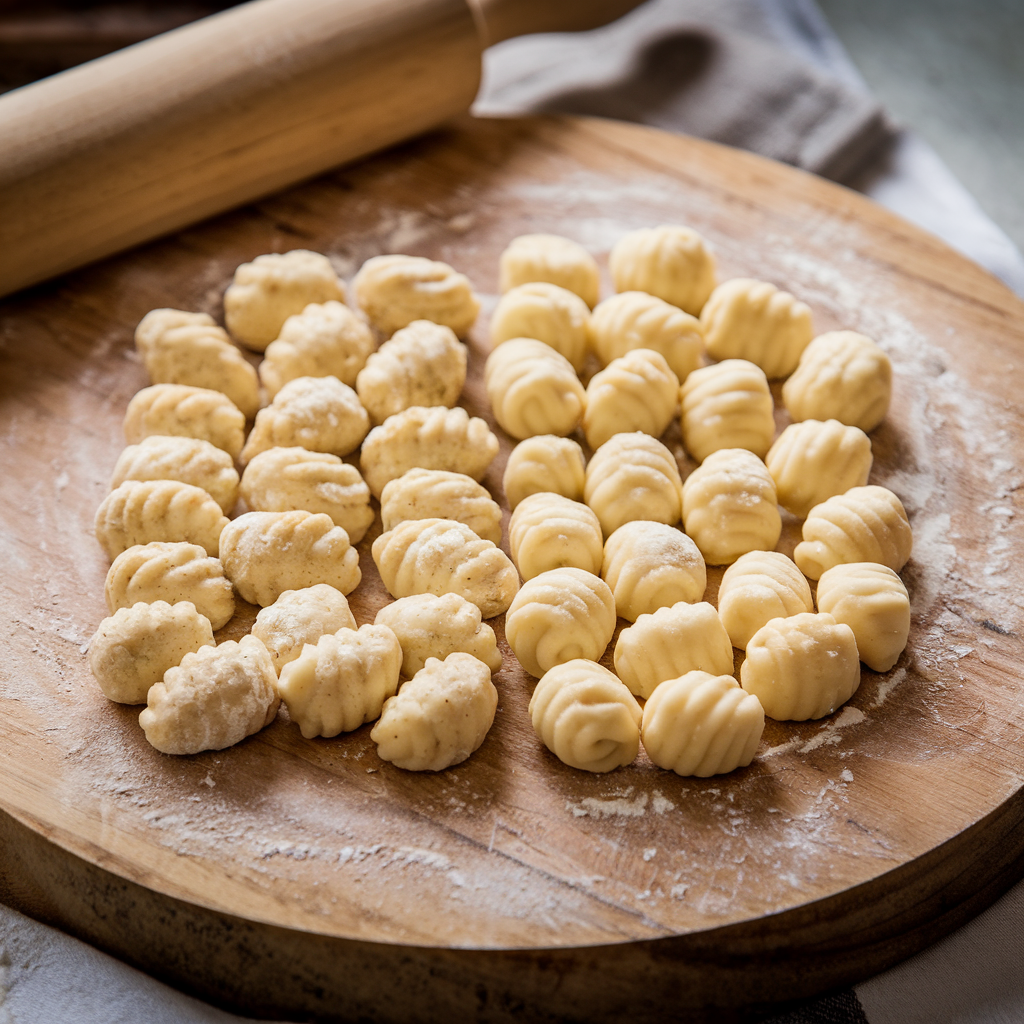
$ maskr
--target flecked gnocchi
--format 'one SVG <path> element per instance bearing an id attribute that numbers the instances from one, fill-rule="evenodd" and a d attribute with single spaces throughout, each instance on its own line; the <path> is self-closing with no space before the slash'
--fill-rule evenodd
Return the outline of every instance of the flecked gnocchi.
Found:
<path id="1" fill-rule="evenodd" d="M 307 644 L 315 645 L 323 635 L 335 633 L 344 628 L 355 630 L 356 624 L 345 595 L 329 584 L 317 584 L 303 589 L 285 591 L 271 604 L 260 610 L 251 630 L 252 634 L 262 641 L 270 654 L 275 670 L 279 675 L 284 666 L 297 658 Z"/>
<path id="2" fill-rule="evenodd" d="M 490 321 L 491 344 L 495 347 L 514 338 L 528 338 L 540 341 L 552 347 L 570 362 L 577 374 L 583 369 L 588 347 L 588 324 L 590 310 L 580 297 L 569 290 L 547 282 L 530 282 L 511 289 L 501 297 Z"/>
<path id="3" fill-rule="evenodd" d="M 600 273 L 595 260 L 581 245 L 564 237 L 548 234 L 532 234 L 516 237 L 502 253 L 499 261 L 500 291 L 505 294 L 515 287 L 532 282 L 545 282 L 560 286 L 577 295 L 592 309 L 598 303 L 600 287 Z"/>
<path id="4" fill-rule="evenodd" d="M 245 437 L 245 416 L 226 396 L 213 390 L 177 384 L 155 384 L 141 390 L 130 400 L 124 421 L 124 434 L 128 444 L 137 444 L 150 435 L 166 435 L 190 437 L 208 441 L 234 458 L 240 454 Z"/>
<path id="5" fill-rule="evenodd" d="M 380 496 L 383 529 L 386 533 L 405 521 L 436 518 L 453 520 L 468 526 L 478 537 L 498 545 L 501 540 L 501 509 L 484 487 L 465 474 L 416 468 L 387 483 Z"/>
<path id="6" fill-rule="evenodd" d="M 514 511 L 518 504 L 531 494 L 546 492 L 555 493 L 574 501 L 582 500 L 584 494 L 585 474 L 585 457 L 579 444 L 573 440 L 553 435 L 537 435 L 522 441 L 514 447 L 508 458 L 503 476 L 503 489 L 510 509 Z"/>
<path id="7" fill-rule="evenodd" d="M 734 647 L 744 649 L 754 634 L 771 619 L 787 617 L 814 610 L 811 592 L 806 579 L 791 558 L 779 552 L 756 550 L 742 555 L 726 569 L 719 586 L 718 610 Z"/>
<path id="8" fill-rule="evenodd" d="M 593 511 L 586 505 L 550 492 L 539 492 L 524 499 L 513 512 L 509 527 L 509 540 L 512 559 L 525 581 L 551 569 L 573 567 L 585 570 L 596 575 L 600 573 L 603 544 L 601 525 Z"/>

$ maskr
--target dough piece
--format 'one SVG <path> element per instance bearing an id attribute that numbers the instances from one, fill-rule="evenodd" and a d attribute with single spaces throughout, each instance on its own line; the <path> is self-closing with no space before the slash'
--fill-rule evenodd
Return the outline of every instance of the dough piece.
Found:
<path id="1" fill-rule="evenodd" d="M 767 379 L 763 371 L 747 360 L 726 360 L 720 363 L 694 371 L 684 382 L 681 392 L 681 427 L 684 445 L 696 461 L 701 462 L 709 455 L 724 448 L 745 448 L 763 459 L 771 446 L 775 430 L 773 401 Z"/>
<path id="2" fill-rule="evenodd" d="M 513 510 L 529 495 L 542 492 L 556 493 L 574 501 L 583 500 L 585 473 L 585 460 L 581 446 L 573 440 L 548 434 L 527 438 L 514 447 L 508 458 L 503 478 L 503 487 L 509 508 Z"/>
<path id="3" fill-rule="evenodd" d="M 590 312 L 586 304 L 578 295 L 557 285 L 545 282 L 530 282 L 511 289 L 499 301 L 490 321 L 491 344 L 493 348 L 514 338 L 528 338 L 541 341 L 553 348 L 570 362 L 577 373 L 582 371 L 586 358 L 588 346 L 587 328 Z"/>
<path id="4" fill-rule="evenodd" d="M 634 230 L 621 238 L 613 247 L 609 257 L 609 268 L 617 292 L 639 291 L 649 293 L 693 315 L 698 315 L 714 289 L 716 280 L 715 258 L 706 240 L 697 232 L 687 227 L 674 225 L 663 225 L 658 227 Z"/>
<path id="5" fill-rule="evenodd" d="M 302 313 L 309 304 L 345 300 L 345 291 L 328 258 L 322 254 L 300 249 L 281 254 L 258 255 L 251 263 L 243 263 L 236 269 L 233 280 L 224 295 L 224 313 L 228 332 L 245 346 L 256 351 L 264 351 L 280 334 L 284 323 L 290 316 Z"/>
<path id="6" fill-rule="evenodd" d="M 603 366 L 633 350 L 642 348 L 660 352 L 681 382 L 701 364 L 704 351 L 703 329 L 697 318 L 654 296 L 638 291 L 627 291 L 604 300 L 594 310 L 589 323 L 589 337 L 591 346 Z"/>
<path id="7" fill-rule="evenodd" d="M 795 421 L 834 418 L 845 424 L 858 427 L 866 432 L 873 430 L 885 417 L 891 397 L 892 369 L 888 356 L 869 338 L 852 330 L 825 333 L 814 339 L 804 351 L 795 372 L 782 388 L 783 402 Z"/>
<path id="8" fill-rule="evenodd" d="M 465 336 L 475 322 L 480 306 L 469 279 L 445 263 L 420 257 L 395 254 L 374 257 L 365 262 L 352 283 L 359 304 L 373 326 L 387 337 L 417 320 L 428 320 L 448 327 L 459 337 Z"/>
<path id="9" fill-rule="evenodd" d="M 525 671 L 538 678 L 554 666 L 580 658 L 596 661 L 602 656 L 614 632 L 616 621 L 614 598 L 610 589 L 598 576 L 581 569 L 569 567 L 544 572 L 525 583 L 508 610 L 505 626 L 506 639 Z"/>
<path id="10" fill-rule="evenodd" d="M 385 703 L 380 719 L 369 734 L 378 747 L 378 756 L 400 768 L 412 771 L 439 771 L 466 760 L 483 742 L 492 724 L 497 706 L 498 694 L 491 680 L 489 667 L 468 653 L 451 653 L 442 661 L 429 657 L 424 667 Z"/>
<path id="11" fill-rule="evenodd" d="M 813 338 L 813 327 L 810 307 L 768 282 L 740 278 L 723 283 L 714 290 L 701 312 L 705 341 L 709 355 L 715 359 L 746 359 L 758 365 L 769 378 L 786 377 L 796 369 L 801 355 Z"/>
<path id="12" fill-rule="evenodd" d="M 646 349 L 636 349 L 613 361 L 603 370 L 594 375 L 586 390 L 586 406 L 583 418 L 583 426 L 588 444 L 595 449 L 616 434 L 641 431 L 658 438 L 666 430 L 674 415 L 678 404 L 679 380 L 660 353 Z"/>
<path id="13" fill-rule="evenodd" d="M 397 598 L 426 593 L 436 594 L 456 593 L 477 606 L 485 619 L 506 611 L 518 589 L 518 577 L 515 568 L 504 552 L 489 541 L 479 538 L 467 525 L 446 519 L 433 518 L 403 522 L 373 541 L 372 555 L 388 593 Z"/>
<path id="14" fill-rule="evenodd" d="M 546 234 L 533 234 L 516 237 L 500 256 L 500 290 L 503 294 L 520 285 L 535 282 L 545 282 L 560 286 L 576 294 L 592 309 L 598 303 L 600 287 L 600 273 L 595 260 L 581 245 L 561 236 Z"/>
<path id="15" fill-rule="evenodd" d="M 740 556 L 725 572 L 720 583 L 718 595 L 718 610 L 734 648 L 745 649 L 753 635 L 771 619 L 787 617 L 814 610 L 810 588 L 806 579 L 789 556 L 773 551 L 753 551 Z"/>
<path id="16" fill-rule="evenodd" d="M 89 665 L 103 693 L 112 701 L 128 704 L 145 703 L 150 686 L 162 679 L 168 669 L 178 665 L 186 654 L 215 643 L 210 621 L 189 602 L 171 604 L 159 601 L 151 603 L 139 603 L 119 610 L 101 622 L 89 645 Z"/>
<path id="17" fill-rule="evenodd" d="M 485 365 L 485 385 L 495 418 L 500 426 L 513 437 L 520 439 L 541 434 L 565 435 L 573 431 L 579 423 L 585 409 L 586 393 L 570 363 L 554 349 L 542 342 L 520 337 L 504 343 L 490 354 Z"/>
<path id="18" fill-rule="evenodd" d="M 155 683 L 149 690 L 147 708 L 141 712 L 139 720 L 148 741 L 157 749 L 166 754 L 193 754 L 205 750 L 224 749 L 261 730 L 275 718 L 280 702 L 275 686 L 276 678 L 269 653 L 257 638 L 246 635 L 239 642 L 227 641 L 215 647 L 207 646 L 186 655 L 178 666 L 167 671 L 162 682 Z"/>
<path id="19" fill-rule="evenodd" d="M 220 533 L 229 524 L 219 505 L 201 488 L 173 480 L 126 481 L 109 494 L 97 511 L 95 518 L 95 535 L 111 561 L 133 545 L 143 545 L 153 541 L 187 542 L 201 545 L 212 556 L 218 556 Z"/>
<path id="20" fill-rule="evenodd" d="M 249 418 L 253 417 L 260 405 L 257 372 L 230 340 L 226 332 L 204 314 L 188 314 L 179 310 L 159 309 L 146 314 L 136 330 L 136 344 L 152 383 L 172 383 L 205 388 L 223 393 Z M 185 320 L 189 316 L 203 319 Z"/>
<path id="21" fill-rule="evenodd" d="M 749 765 L 754 757 L 763 732 L 765 714 L 757 698 L 745 692 L 731 675 L 692 671 L 658 687 L 644 708 L 640 737 L 652 763 L 683 776 L 709 777 Z"/>
<path id="22" fill-rule="evenodd" d="M 300 446 L 312 451 L 329 453 L 340 456 L 348 454 L 357 448 L 369 429 L 369 418 L 355 391 L 334 377 L 298 377 L 282 387 L 271 404 L 257 414 L 254 426 L 241 453 L 240 461 L 244 464 L 261 452 L 277 447 Z"/>
<path id="23" fill-rule="evenodd" d="M 862 486 L 867 483 L 873 459 L 870 439 L 860 428 L 845 426 L 836 419 L 826 421 L 808 420 L 788 426 L 773 444 L 764 461 L 776 484 L 779 504 L 798 517 L 806 517 L 811 508 L 856 486 Z"/>
<path id="24" fill-rule="evenodd" d="M 385 625 L 365 625 L 359 628 L 341 628 L 334 633 L 322 635 L 315 644 L 307 643 L 296 658 L 282 667 L 277 689 L 290 714 L 306 739 L 320 736 L 328 738 L 352 731 L 380 716 L 385 701 L 397 692 L 402 652 L 395 634 Z"/>
<path id="25" fill-rule="evenodd" d="M 596 575 L 600 573 L 603 545 L 601 525 L 596 515 L 587 505 L 550 492 L 539 492 L 526 497 L 516 508 L 509 525 L 509 540 L 512 559 L 525 581 L 549 570 L 564 567 L 575 567 Z"/>
<path id="26" fill-rule="evenodd" d="M 910 626 L 910 606 L 908 592 L 898 575 L 890 567 L 880 564 L 863 562 L 837 565 L 824 572 L 818 582 L 817 595 L 818 611 L 832 615 L 838 623 L 844 623 L 852 629 L 856 640 L 860 659 L 876 672 L 886 672 L 894 666 L 907 643 Z"/>
<path id="27" fill-rule="evenodd" d="M 280 512 L 302 510 L 329 515 L 335 524 L 345 530 L 354 545 L 361 540 L 374 519 L 369 488 L 356 468 L 343 462 L 338 456 L 327 453 L 310 451 L 302 447 L 275 447 L 259 453 L 246 465 L 241 482 L 241 497 L 252 511 Z"/>
<path id="28" fill-rule="evenodd" d="M 856 692 L 861 678 L 857 646 L 853 631 L 827 614 L 802 613 L 791 617 L 772 619 L 754 635 L 746 649 L 746 658 L 741 668 L 741 682 L 744 689 L 758 698 L 767 716 L 776 720 L 802 721 L 821 718 L 833 713 Z"/>
<path id="29" fill-rule="evenodd" d="M 781 533 L 781 517 L 778 510 L 775 483 L 763 462 L 744 448 L 720 450 L 710 455 L 687 479 L 683 487 L 683 525 L 708 563 L 714 565 L 730 564 L 743 554 L 755 550 L 770 551 L 778 543 Z"/>
<path id="30" fill-rule="evenodd" d="M 606 538 L 625 523 L 636 520 L 654 521 L 674 525 L 680 521 L 682 485 L 675 458 L 663 443 L 641 432 L 616 434 L 595 452 L 586 470 L 584 500 L 597 514 Z"/>
<path id="31" fill-rule="evenodd" d="M 321 637 L 344 629 L 355 630 L 357 626 L 345 595 L 329 584 L 319 584 L 302 589 L 285 591 L 270 605 L 261 609 L 250 631 L 268 648 L 276 672 L 280 675 L 282 668 L 300 656 L 305 645 L 316 645 Z"/>
<path id="32" fill-rule="evenodd" d="M 141 602 L 150 603 L 161 601 L 171 604 L 190 601 L 200 614 L 206 617 L 214 630 L 220 630 L 233 617 L 235 607 L 233 586 L 226 577 L 220 560 L 210 556 L 201 545 L 179 542 L 154 542 L 130 547 L 115 558 L 108 571 L 105 582 L 105 596 L 107 605 L 112 614 Z"/>
<path id="33" fill-rule="evenodd" d="M 433 518 L 453 520 L 468 526 L 478 537 L 498 545 L 501 541 L 501 509 L 484 487 L 465 474 L 445 471 L 415 468 L 385 485 L 380 498 L 383 529 L 386 533 L 405 521 Z"/>
<path id="34" fill-rule="evenodd" d="M 203 489 L 218 503 L 225 514 L 229 514 L 237 501 L 239 486 L 239 477 L 232 458 L 228 453 L 205 440 L 179 436 L 151 435 L 123 450 L 116 464 L 110 484 L 112 490 L 127 480 L 177 480 Z"/>
<path id="35" fill-rule="evenodd" d="M 140 390 L 129 403 L 124 422 L 124 433 L 128 444 L 137 444 L 149 435 L 165 435 L 191 437 L 207 441 L 236 458 L 242 449 L 245 433 L 245 416 L 224 394 L 208 389 L 176 384 L 157 384 Z"/>
<path id="36" fill-rule="evenodd" d="M 283 512 L 252 512 L 244 514 L 227 525 L 222 536 L 222 561 L 226 574 L 244 600 L 264 607 L 274 604 L 283 593 L 327 583 L 346 595 L 356 588 L 361 578 L 358 553 L 351 545 L 346 530 L 336 526 L 328 515 L 299 511 Z"/>
<path id="37" fill-rule="evenodd" d="M 912 531 L 902 503 L 892 491 L 880 486 L 869 485 L 850 489 L 845 494 L 833 497 L 811 509 L 802 527 L 802 542 L 795 547 L 794 560 L 804 574 L 811 579 L 818 579 L 824 571 L 836 565 L 860 562 L 877 562 L 899 572 L 909 559 L 912 548 Z"/>
<path id="38" fill-rule="evenodd" d="M 732 674 L 734 660 L 731 642 L 718 613 L 711 604 L 704 602 L 693 604 L 680 602 L 637 617 L 635 624 L 620 632 L 614 652 L 615 671 L 632 693 L 646 699 L 664 682 L 698 670 L 715 676 Z"/>
<path id="39" fill-rule="evenodd" d="M 259 375 L 270 398 L 274 398 L 284 385 L 297 378 L 333 376 L 350 386 L 354 386 L 358 374 L 375 347 L 375 341 L 371 330 L 353 311 L 339 301 L 332 300 L 322 303 L 311 303 L 285 320 L 278 337 L 267 346 L 264 359 L 259 366 Z"/>
<path id="40" fill-rule="evenodd" d="M 705 563 L 694 541 L 676 528 L 662 523 L 637 520 L 625 524 L 610 535 L 604 546 L 601 575 L 613 592 L 618 615 L 634 623 L 640 616 L 680 602 L 693 603 L 701 600 L 707 584 Z"/>
<path id="41" fill-rule="evenodd" d="M 360 400 L 369 413 L 374 424 L 382 423 L 387 417 L 412 406 L 437 406 L 454 407 L 465 384 L 467 365 L 467 351 L 450 328 L 424 320 L 415 320 L 406 327 L 399 330 L 374 353 L 370 355 L 357 377 L 356 388 Z"/>
<path id="42" fill-rule="evenodd" d="M 436 469 L 462 473 L 477 481 L 482 479 L 498 451 L 498 441 L 483 419 L 471 416 L 463 409 L 412 407 L 389 418 L 382 425 L 371 429 L 363 444 L 360 459 L 364 477 L 374 496 L 380 498 L 385 485 L 413 468 Z"/>
<path id="43" fill-rule="evenodd" d="M 388 626 L 395 634 L 401 646 L 403 655 L 401 671 L 404 676 L 411 677 L 421 670 L 430 658 L 442 660 L 452 653 L 461 652 L 471 655 L 487 665 L 492 673 L 501 670 L 502 662 L 493 628 L 484 622 L 479 608 L 459 595 L 448 593 L 443 595 L 421 594 L 402 598 L 382 608 L 376 615 L 375 624 Z"/>
<path id="44" fill-rule="evenodd" d="M 609 670 L 589 660 L 575 659 L 549 669 L 539 681 L 531 698 L 529 709 L 535 733 L 552 753 L 570 767 L 597 773 L 607 772 L 632 762 L 639 751 L 641 708 L 624 684 Z"/>

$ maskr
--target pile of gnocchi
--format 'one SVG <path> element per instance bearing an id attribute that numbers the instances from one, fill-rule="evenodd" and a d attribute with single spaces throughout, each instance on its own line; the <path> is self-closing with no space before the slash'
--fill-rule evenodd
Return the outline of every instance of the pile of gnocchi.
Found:
<path id="1" fill-rule="evenodd" d="M 96 518 L 96 536 L 111 560 L 105 587 L 109 611 L 89 645 L 91 671 L 108 699 L 146 706 L 138 718 L 149 742 L 163 753 L 184 755 L 231 746 L 275 720 L 281 702 L 304 737 L 334 737 L 370 722 L 379 757 L 403 769 L 438 771 L 465 760 L 481 745 L 494 720 L 502 657 L 488 619 L 503 615 L 507 645 L 536 684 L 528 709 L 536 735 L 565 765 L 602 773 L 634 761 L 642 743 L 652 763 L 682 775 L 711 776 L 750 764 L 766 720 L 814 720 L 834 713 L 859 688 L 861 661 L 880 673 L 894 667 L 910 635 L 910 598 L 898 574 L 911 554 L 911 527 L 897 494 L 869 483 L 872 431 L 886 415 L 891 393 L 891 363 L 877 343 L 851 330 L 815 335 L 809 306 L 769 283 L 740 278 L 719 283 L 711 247 L 689 227 L 663 226 L 630 232 L 613 247 L 608 266 L 617 293 L 602 302 L 595 258 L 572 240 L 546 234 L 516 237 L 504 252 L 483 380 L 495 421 L 516 443 L 507 462 L 502 487 L 511 516 L 505 553 L 500 505 L 481 483 L 500 447 L 487 422 L 457 407 L 468 373 L 465 337 L 481 310 L 469 279 L 445 263 L 400 254 L 368 259 L 347 289 L 326 257 L 303 250 L 260 256 L 238 268 L 224 296 L 225 330 L 206 314 L 159 308 L 142 318 L 134 339 L 152 382 L 130 400 L 124 424 L 127 442 Z M 346 598 L 362 582 L 357 548 L 374 520 L 378 501 L 383 531 L 372 544 L 372 559 L 393 602 L 358 627 Z M 261 608 L 248 636 L 217 644 L 213 635 L 235 615 L 235 595 Z M 683 480 L 673 452 L 659 439 L 678 415 L 684 448 L 699 466 Z M 780 506 L 804 522 L 793 559 L 775 550 L 783 530 Z M 779 379 L 791 423 L 776 437 L 770 379 Z M 705 601 L 708 565 L 726 566 L 715 606 Z M 620 618 L 628 621 L 613 647 L 613 671 L 600 665 Z M 256 369 L 234 343 L 264 354 Z M 746 652 L 738 677 L 733 672 L 735 647 Z"/>

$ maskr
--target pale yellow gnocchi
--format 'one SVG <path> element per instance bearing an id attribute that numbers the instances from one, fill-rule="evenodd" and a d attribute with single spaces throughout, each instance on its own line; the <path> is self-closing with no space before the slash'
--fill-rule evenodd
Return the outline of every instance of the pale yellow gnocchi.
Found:
<path id="1" fill-rule="evenodd" d="M 315 645 L 323 635 L 334 633 L 343 628 L 355 631 L 357 627 L 346 597 L 341 591 L 327 584 L 317 584 L 310 587 L 285 591 L 270 605 L 261 609 L 257 615 L 251 633 L 263 642 L 271 656 L 275 671 L 279 674 L 284 666 L 299 657 L 305 644 Z"/>
<path id="2" fill-rule="evenodd" d="M 588 349 L 588 336 L 587 329 L 590 312 L 585 302 L 576 294 L 555 284 L 537 281 L 520 285 L 506 292 L 499 301 L 490 321 L 491 341 L 493 348 L 512 339 L 525 337 L 543 342 L 556 350 L 570 362 L 577 373 L 582 372 Z"/>
<path id="3" fill-rule="evenodd" d="M 465 474 L 438 470 L 416 468 L 387 483 L 380 496 L 383 529 L 386 533 L 405 521 L 437 518 L 457 521 L 469 527 L 479 537 L 499 546 L 501 539 L 501 509 L 484 487 Z"/>
<path id="4" fill-rule="evenodd" d="M 499 260 L 500 292 L 505 293 L 518 286 L 533 282 L 545 282 L 557 285 L 577 295 L 592 309 L 598 303 L 600 287 L 600 273 L 595 260 L 581 245 L 564 237 L 548 234 L 532 234 L 516 237 L 502 253 Z"/>
<path id="5" fill-rule="evenodd" d="M 129 444 L 137 444 L 150 435 L 183 436 L 205 440 L 236 458 L 242 449 L 245 436 L 245 416 L 224 394 L 209 389 L 177 384 L 157 384 L 140 390 L 129 403 L 124 420 L 124 435 Z"/>
<path id="6" fill-rule="evenodd" d="M 601 526 L 597 517 L 587 505 L 550 492 L 538 492 L 527 497 L 517 505 L 509 524 L 509 540 L 512 559 L 525 581 L 551 569 L 573 567 L 599 575 L 601 568 L 603 541 Z"/>
<path id="7" fill-rule="evenodd" d="M 579 444 L 573 440 L 553 435 L 538 435 L 524 440 L 514 447 L 508 458 L 503 476 L 503 487 L 509 508 L 513 510 L 529 495 L 542 492 L 555 493 L 574 501 L 583 500 L 585 477 L 585 457 Z"/>
<path id="8" fill-rule="evenodd" d="M 744 649 L 754 634 L 771 619 L 787 617 L 815 610 L 808 581 L 790 557 L 779 552 L 755 550 L 742 555 L 726 569 L 721 581 L 718 594 L 718 610 L 734 647 Z"/>

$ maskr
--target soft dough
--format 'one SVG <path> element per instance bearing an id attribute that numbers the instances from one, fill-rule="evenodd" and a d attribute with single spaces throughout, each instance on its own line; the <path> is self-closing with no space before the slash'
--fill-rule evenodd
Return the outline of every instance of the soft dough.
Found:
<path id="1" fill-rule="evenodd" d="M 547 282 L 531 282 L 513 288 L 501 297 L 490 321 L 491 342 L 494 347 L 512 339 L 524 337 L 541 341 L 555 349 L 570 362 L 577 373 L 582 370 L 587 354 L 588 337 L 587 328 L 590 312 L 585 302 L 569 290 Z"/>
<path id="2" fill-rule="evenodd" d="M 510 509 L 514 510 L 522 500 L 534 493 L 547 492 L 555 493 L 574 501 L 582 500 L 584 494 L 585 472 L 585 460 L 581 446 L 573 440 L 548 434 L 527 438 L 515 446 L 509 456 L 503 477 L 503 487 Z"/>
<path id="3" fill-rule="evenodd" d="M 124 420 L 124 434 L 128 444 L 137 444 L 150 435 L 184 436 L 204 440 L 225 451 L 233 458 L 238 456 L 243 446 L 246 418 L 225 394 L 208 389 L 178 384 L 156 384 L 139 391 L 129 403 Z"/>
<path id="4" fill-rule="evenodd" d="M 575 242 L 560 236 L 545 234 L 532 234 L 516 237 L 503 252 L 499 261 L 501 293 L 505 293 L 520 285 L 533 282 L 546 282 L 560 286 L 576 294 L 592 309 L 598 302 L 600 286 L 600 274 L 596 262 L 584 248 Z"/>
<path id="5" fill-rule="evenodd" d="M 742 555 L 726 569 L 721 581 L 718 594 L 718 610 L 734 647 L 744 649 L 754 634 L 771 619 L 787 617 L 814 610 L 811 592 L 807 581 L 791 558 L 779 552 L 755 550 Z"/>
<path id="6" fill-rule="evenodd" d="M 321 636 L 334 633 L 343 628 L 355 630 L 356 624 L 345 595 L 329 584 L 317 584 L 307 588 L 285 591 L 270 605 L 261 609 L 250 632 L 265 644 L 271 656 L 276 671 L 279 675 L 283 667 L 298 657 L 305 645 L 317 643 Z"/>
<path id="7" fill-rule="evenodd" d="M 405 521 L 437 518 L 454 520 L 467 526 L 478 536 L 497 545 L 501 542 L 501 509 L 483 486 L 464 474 L 445 471 L 415 468 L 384 486 L 380 499 L 383 529 L 386 533 Z"/>
<path id="8" fill-rule="evenodd" d="M 593 511 L 586 505 L 550 492 L 541 492 L 528 496 L 516 507 L 509 525 L 509 539 L 512 558 L 524 580 L 528 580 L 551 568 L 576 567 L 594 574 L 600 573 L 603 547 L 601 525 Z"/>

